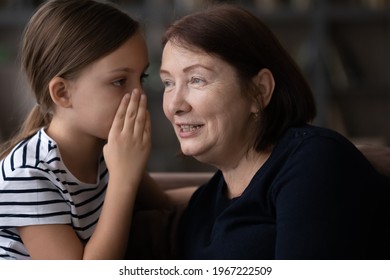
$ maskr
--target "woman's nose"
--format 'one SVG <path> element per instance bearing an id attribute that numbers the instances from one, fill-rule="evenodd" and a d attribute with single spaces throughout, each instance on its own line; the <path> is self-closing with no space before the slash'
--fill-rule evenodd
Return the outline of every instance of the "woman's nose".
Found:
<path id="1" fill-rule="evenodd" d="M 187 94 L 184 89 L 179 88 L 181 87 L 176 87 L 176 89 L 170 93 L 168 93 L 168 95 L 166 99 L 164 98 L 164 103 L 167 102 L 168 104 L 168 109 L 170 113 L 170 114 L 175 115 L 181 114 L 187 112 L 191 110 L 191 106 L 188 100 Z M 165 97 L 166 95 L 163 96 Z"/>

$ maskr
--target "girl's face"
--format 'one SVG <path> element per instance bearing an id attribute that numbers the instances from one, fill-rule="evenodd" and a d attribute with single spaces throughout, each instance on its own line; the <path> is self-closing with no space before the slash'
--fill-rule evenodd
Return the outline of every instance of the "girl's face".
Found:
<path id="1" fill-rule="evenodd" d="M 218 166 L 235 162 L 247 151 L 250 134 L 248 127 L 252 117 L 251 112 L 257 111 L 257 106 L 243 97 L 236 72 L 232 66 L 217 57 L 201 52 L 189 50 L 168 42 L 163 51 L 160 75 L 165 88 L 163 102 L 164 113 L 171 122 L 181 145 L 181 149 L 184 154 L 197 158 L 199 161 Z"/>
<path id="2" fill-rule="evenodd" d="M 142 90 L 142 81 L 145 76 L 145 72 L 148 66 L 148 56 L 146 44 L 142 35 L 137 33 L 116 50 L 95 62 L 82 71 L 81 75 L 76 79 L 70 82 L 69 92 L 71 97 L 72 105 L 71 111 L 66 114 L 75 133 L 84 133 L 102 139 L 107 139 L 115 114 L 121 100 L 125 93 L 130 93 L 135 88 Z"/>

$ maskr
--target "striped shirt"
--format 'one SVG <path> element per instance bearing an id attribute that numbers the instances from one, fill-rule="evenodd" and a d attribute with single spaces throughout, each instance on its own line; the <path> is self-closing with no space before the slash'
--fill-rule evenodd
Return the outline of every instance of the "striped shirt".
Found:
<path id="1" fill-rule="evenodd" d="M 18 233 L 17 227 L 33 225 L 62 224 L 71 225 L 83 243 L 87 242 L 93 233 L 99 218 L 104 199 L 108 181 L 108 172 L 103 157 L 101 157 L 96 185 L 81 182 L 71 174 L 62 161 L 60 153 L 56 143 L 48 136 L 43 128 L 33 136 L 19 143 L 6 158 L 0 161 L 1 174 L 0 179 L 0 259 L 31 259 Z"/>

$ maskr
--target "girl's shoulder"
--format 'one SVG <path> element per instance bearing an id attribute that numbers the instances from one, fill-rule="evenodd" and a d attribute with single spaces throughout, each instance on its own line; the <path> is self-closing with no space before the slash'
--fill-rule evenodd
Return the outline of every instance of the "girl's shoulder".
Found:
<path id="1" fill-rule="evenodd" d="M 9 154 L 0 162 L 1 174 L 0 178 L 2 186 L 5 182 L 28 181 L 45 177 L 49 169 L 52 169 L 48 166 L 52 165 L 54 170 L 56 163 L 61 162 L 60 156 L 55 142 L 47 136 L 47 135 L 42 128 L 35 134 L 17 144 Z"/>

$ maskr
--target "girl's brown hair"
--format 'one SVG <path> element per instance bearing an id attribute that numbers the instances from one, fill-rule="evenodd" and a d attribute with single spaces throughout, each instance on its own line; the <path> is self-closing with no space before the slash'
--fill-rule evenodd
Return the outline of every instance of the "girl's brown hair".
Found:
<path id="1" fill-rule="evenodd" d="M 219 4 L 202 11 L 186 16 L 170 25 L 163 36 L 162 41 L 163 47 L 168 41 L 196 51 L 203 51 L 208 54 L 215 55 L 230 64 L 237 72 L 244 95 L 252 100 L 254 87 L 252 79 L 261 69 L 266 68 L 272 72 L 275 82 L 275 89 L 271 100 L 268 106 L 262 110 L 257 126 L 254 130 L 254 147 L 257 151 L 261 151 L 276 143 L 289 127 L 302 125 L 313 120 L 316 114 L 315 101 L 311 90 L 305 78 L 296 64 L 271 31 L 261 20 L 245 9 L 231 4 Z"/>
<path id="2" fill-rule="evenodd" d="M 139 30 L 139 23 L 111 4 L 88 0 L 52 0 L 44 3 L 31 18 L 24 31 L 21 50 L 21 59 L 22 69 L 36 98 L 36 104 L 22 125 L 18 133 L 0 148 L 0 159 L 4 158 L 18 142 L 31 136 L 42 127 L 46 127 L 51 122 L 52 108 L 53 104 L 49 92 L 49 81 L 56 76 L 66 79 L 75 79 L 83 69 L 93 62 L 118 48 Z"/>

